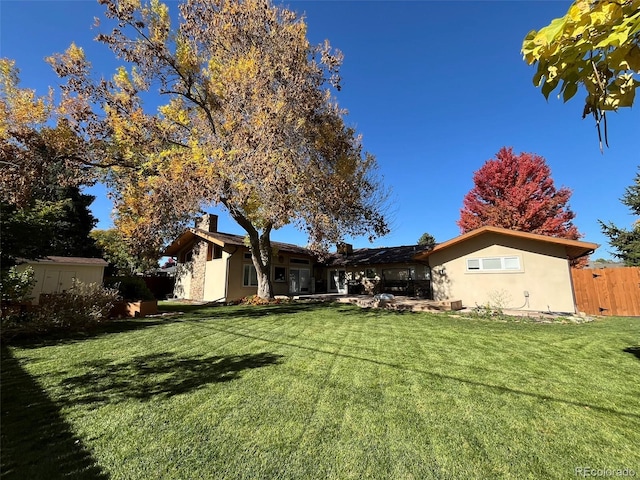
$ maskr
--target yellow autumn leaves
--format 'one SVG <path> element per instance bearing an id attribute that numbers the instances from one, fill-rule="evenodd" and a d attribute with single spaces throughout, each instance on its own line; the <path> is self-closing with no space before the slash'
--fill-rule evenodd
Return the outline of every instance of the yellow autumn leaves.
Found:
<path id="1" fill-rule="evenodd" d="M 547 26 L 537 31 L 531 31 L 523 41 L 522 52 L 527 64 L 537 64 L 537 71 L 534 77 L 534 84 L 541 87 L 546 98 L 558 86 L 565 102 L 573 97 L 577 91 L 578 85 L 583 84 L 589 93 L 586 102 L 591 109 L 611 110 L 632 105 L 638 81 L 634 76 L 640 71 L 640 0 L 628 0 L 621 2 L 605 0 L 578 0 L 571 5 L 566 16 L 554 20 Z"/>
<path id="2" fill-rule="evenodd" d="M 602 150 L 602 134 L 600 123 L 604 123 L 604 142 L 608 144 L 606 118 L 606 112 L 633 105 L 636 89 L 640 84 L 640 0 L 575 0 L 565 16 L 554 20 L 547 26 L 537 31 L 532 31 L 525 37 L 522 47 L 523 59 L 530 65 L 537 64 L 537 70 L 533 78 L 534 85 L 540 88 L 546 99 L 551 92 L 559 88 L 559 94 L 565 102 L 571 99 L 582 84 L 587 92 L 582 116 L 592 115 L 595 120 Z"/>
<path id="3" fill-rule="evenodd" d="M 18 71 L 15 66 L 15 62 L 5 58 L 0 58 L 0 137 L 5 142 L 11 125 L 15 127 L 19 125 L 32 128 L 45 123 L 50 117 L 53 108 L 51 91 L 45 97 L 38 97 L 34 90 L 18 88 Z"/>

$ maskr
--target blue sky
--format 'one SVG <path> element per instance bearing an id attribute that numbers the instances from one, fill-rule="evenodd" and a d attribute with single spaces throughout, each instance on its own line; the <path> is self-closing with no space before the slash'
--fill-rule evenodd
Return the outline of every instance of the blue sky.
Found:
<path id="1" fill-rule="evenodd" d="M 373 246 L 413 245 L 424 231 L 431 233 L 439 243 L 460 234 L 457 224 L 464 195 L 473 187 L 472 175 L 503 146 L 512 146 L 515 152 L 533 152 L 546 158 L 557 187 L 566 186 L 574 191 L 569 205 L 576 214 L 575 223 L 586 240 L 602 244 L 592 258 L 609 257 L 611 249 L 599 228 L 598 220 L 611 221 L 620 226 L 630 227 L 635 219 L 619 200 L 635 176 L 640 160 L 640 118 L 638 106 L 609 116 L 609 148 L 601 155 L 592 118 L 581 120 L 583 94 L 579 92 L 567 105 L 552 95 L 548 102 L 532 84 L 534 69 L 523 62 L 520 52 L 522 39 L 532 29 L 538 29 L 566 12 L 570 1 L 298 1 L 285 4 L 306 16 L 310 40 L 315 44 L 327 39 L 344 53 L 343 86 L 337 101 L 350 112 L 346 120 L 362 134 L 365 148 L 377 157 L 385 184 L 392 188 L 391 234 L 374 242 Z M 101 16 L 102 8 L 93 1 L 23 1 L 1 0 L 0 5 L 0 55 L 14 59 L 21 71 L 22 86 L 45 93 L 47 86 L 59 83 L 43 57 L 65 50 L 72 41 L 84 48 L 96 71 L 109 76 L 117 64 L 105 47 L 92 40 L 98 31 L 91 28 L 94 16 Z M 101 229 L 111 226 L 110 207 L 103 188 L 97 187 L 90 190 L 97 198 L 92 208 Z M 304 235 L 290 227 L 273 233 L 272 240 L 306 244 Z M 221 210 L 213 210 L 220 215 L 219 230 L 241 234 L 241 229 Z M 365 238 L 348 239 L 357 247 L 372 246 Z M 177 2 L 167 2 L 175 10 Z"/>

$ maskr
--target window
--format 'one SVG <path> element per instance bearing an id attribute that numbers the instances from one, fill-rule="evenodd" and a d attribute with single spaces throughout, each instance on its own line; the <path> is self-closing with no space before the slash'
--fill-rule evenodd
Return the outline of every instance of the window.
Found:
<path id="1" fill-rule="evenodd" d="M 415 267 L 415 280 L 430 280 L 430 272 L 429 267 L 420 265 Z"/>
<path id="2" fill-rule="evenodd" d="M 467 271 L 521 271 L 520 258 L 516 256 L 510 256 L 508 257 L 496 257 L 474 258 L 470 258 L 466 260 L 467 267 Z"/>
<path id="3" fill-rule="evenodd" d="M 290 293 L 308 293 L 310 290 L 311 281 L 310 270 L 307 268 L 290 268 L 289 275 L 289 287 Z"/>
<path id="4" fill-rule="evenodd" d="M 274 266 L 274 281 L 277 282 L 286 282 L 286 268 L 284 267 L 280 267 L 276 266 L 275 268 Z"/>
<path id="5" fill-rule="evenodd" d="M 467 269 L 470 270 L 480 270 L 480 259 L 468 259 L 467 262 Z"/>
<path id="6" fill-rule="evenodd" d="M 393 281 L 408 281 L 413 279 L 412 273 L 413 268 L 390 268 L 382 270 L 382 275 L 383 279 Z"/>
<path id="7" fill-rule="evenodd" d="M 243 287 L 252 287 L 258 285 L 257 274 L 255 267 L 252 265 L 246 264 L 244 265 L 243 280 Z"/>
<path id="8" fill-rule="evenodd" d="M 504 257 L 504 268 L 507 270 L 520 270 L 520 264 L 519 257 Z"/>
<path id="9" fill-rule="evenodd" d="M 209 243 L 208 245 L 207 254 L 207 261 L 209 261 L 213 259 L 217 259 L 222 258 L 222 247 L 216 244 Z"/>
<path id="10" fill-rule="evenodd" d="M 502 258 L 482 258 L 481 261 L 482 270 L 501 270 L 502 268 Z"/>

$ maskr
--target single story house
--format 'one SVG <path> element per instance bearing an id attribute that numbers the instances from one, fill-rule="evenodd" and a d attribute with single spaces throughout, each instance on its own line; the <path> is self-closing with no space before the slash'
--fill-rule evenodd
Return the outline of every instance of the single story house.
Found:
<path id="1" fill-rule="evenodd" d="M 71 288 L 74 278 L 84 283 L 93 283 L 102 284 L 105 268 L 108 264 L 105 260 L 98 258 L 48 256 L 40 259 L 20 259 L 16 267 L 18 271 L 25 271 L 29 266 L 33 269 L 35 283 L 31 294 L 33 304 L 38 304 L 40 295 L 64 292 Z"/>
<path id="2" fill-rule="evenodd" d="M 338 245 L 338 251 L 320 260 L 308 249 L 290 244 L 273 242 L 274 251 L 271 275 L 275 295 L 302 295 L 314 293 L 364 293 L 373 294 L 381 292 L 418 296 L 440 301 L 460 299 L 465 307 L 483 306 L 488 304 L 506 309 L 564 312 L 572 313 L 576 311 L 569 261 L 589 254 L 599 246 L 594 243 L 564 239 L 493 227 L 483 227 L 437 245 L 431 250 L 419 245 L 378 248 L 353 249 L 349 244 Z M 173 294 L 179 298 L 206 301 L 231 301 L 255 294 L 257 290 L 257 278 L 245 236 L 217 232 L 217 215 L 205 215 L 166 248 L 165 255 L 177 258 L 176 286 Z"/>
<path id="3" fill-rule="evenodd" d="M 415 260 L 414 256 L 425 248 L 418 246 L 409 246 L 355 250 L 348 244 L 340 244 L 337 252 L 320 261 L 314 253 L 305 248 L 286 243 L 272 242 L 274 250 L 271 275 L 275 295 L 302 295 L 316 293 L 375 293 L 383 291 L 428 296 L 430 290 L 428 264 Z M 176 283 L 173 295 L 178 298 L 202 301 L 231 301 L 257 294 L 257 277 L 245 236 L 217 232 L 217 215 L 207 214 L 197 220 L 194 228 L 189 228 L 165 249 L 164 255 L 177 258 Z"/>
<path id="4" fill-rule="evenodd" d="M 195 228 L 189 228 L 165 249 L 164 255 L 177 258 L 176 281 L 174 297 L 202 301 L 227 301 L 240 299 L 257 293 L 257 277 L 249 248 L 246 244 L 245 236 L 217 232 L 217 215 L 207 214 L 196 222 Z M 274 250 L 271 275 L 275 295 L 310 294 L 314 289 L 313 275 L 316 262 L 315 256 L 307 249 L 291 244 L 272 242 Z"/>
<path id="5" fill-rule="evenodd" d="M 558 238 L 489 226 L 485 226 L 454 238 L 436 246 L 431 250 L 416 254 L 416 259 L 430 264 L 432 279 L 432 295 L 434 300 L 458 299 L 467 307 L 489 305 L 510 309 L 575 313 L 576 307 L 569 261 L 592 253 L 599 245 L 594 243 Z"/>

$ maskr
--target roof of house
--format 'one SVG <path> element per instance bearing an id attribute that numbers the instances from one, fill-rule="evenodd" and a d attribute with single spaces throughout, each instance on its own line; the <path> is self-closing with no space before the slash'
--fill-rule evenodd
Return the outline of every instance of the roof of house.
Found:
<path id="1" fill-rule="evenodd" d="M 385 264 L 407 264 L 416 262 L 415 255 L 424 251 L 425 247 L 421 245 L 404 246 L 375 248 L 370 248 L 354 249 L 352 253 L 346 254 L 335 253 L 328 256 L 326 263 L 327 266 L 347 266 Z"/>
<path id="2" fill-rule="evenodd" d="M 425 260 L 432 254 L 479 236 L 491 233 L 517 238 L 527 239 L 536 241 L 564 246 L 566 250 L 567 258 L 571 259 L 575 259 L 591 253 L 600 246 L 595 243 L 566 239 L 531 233 L 490 226 L 484 226 L 437 245 L 432 250 L 421 252 L 416 255 L 416 259 L 421 260 Z"/>
<path id="3" fill-rule="evenodd" d="M 108 262 L 101 258 L 72 257 L 56 256 L 49 256 L 37 259 L 18 259 L 19 263 L 40 264 L 56 264 L 63 265 L 102 266 L 108 265 Z"/>
<path id="4" fill-rule="evenodd" d="M 218 232 L 210 232 L 202 229 L 194 228 L 189 228 L 165 249 L 164 255 L 169 256 L 175 256 L 187 245 L 197 238 L 200 238 L 223 247 L 229 245 L 242 246 L 246 246 L 245 236 Z M 313 256 L 312 252 L 306 248 L 291 244 L 279 242 L 271 242 L 272 247 L 282 252 L 298 254 L 299 255 Z"/>

